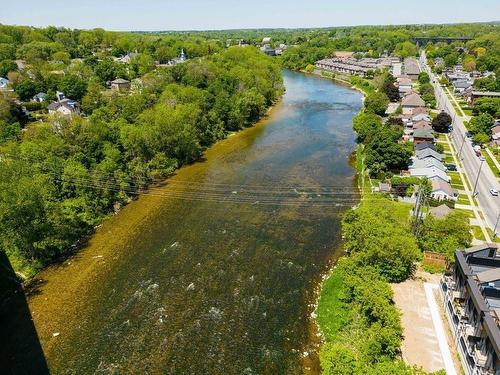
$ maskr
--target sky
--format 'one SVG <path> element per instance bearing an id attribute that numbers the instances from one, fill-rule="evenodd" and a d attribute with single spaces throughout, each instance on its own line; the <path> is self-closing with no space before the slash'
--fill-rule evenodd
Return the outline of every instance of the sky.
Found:
<path id="1" fill-rule="evenodd" d="M 496 21 L 500 19 L 500 0 L 343 0 L 175 0 L 78 0 L 74 1 L 34 0 L 0 0 L 0 23 L 5 24 L 43 26 L 51 25 L 85 29 L 100 27 L 110 30 L 124 31 L 139 30 L 149 31 L 172 30 L 208 30 L 250 28 L 286 28 L 364 25 L 439 23 L 450 23 Z"/>

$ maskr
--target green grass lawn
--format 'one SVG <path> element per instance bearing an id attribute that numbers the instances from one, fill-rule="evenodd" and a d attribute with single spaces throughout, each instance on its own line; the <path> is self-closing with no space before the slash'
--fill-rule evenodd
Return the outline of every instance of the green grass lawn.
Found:
<path id="1" fill-rule="evenodd" d="M 452 184 L 454 188 L 465 190 L 465 189 L 462 183 L 459 172 L 450 172 L 452 171 L 448 172 L 448 175 L 451 179 L 451 184 Z"/>
<path id="2" fill-rule="evenodd" d="M 454 210 L 462 213 L 463 213 L 469 217 L 470 218 L 474 218 L 475 216 L 473 211 L 472 210 L 460 209 L 456 209 Z"/>
<path id="3" fill-rule="evenodd" d="M 446 137 L 444 133 L 441 133 L 435 132 L 435 136 L 437 140 L 444 140 L 442 141 L 446 140 Z"/>
<path id="4" fill-rule="evenodd" d="M 459 204 L 466 205 L 470 205 L 470 202 L 467 196 L 463 194 L 460 194 L 457 200 L 458 205 Z M 470 211 L 472 214 L 474 216 L 472 211 Z"/>
<path id="5" fill-rule="evenodd" d="M 348 322 L 352 313 L 347 307 L 345 303 L 341 301 L 340 291 L 342 290 L 343 279 L 340 273 L 334 270 L 329 278 L 325 282 L 322 288 L 318 303 L 317 320 L 328 342 L 334 341 L 337 337 L 338 333 L 346 322 Z"/>
<path id="6" fill-rule="evenodd" d="M 444 152 L 450 154 L 451 154 L 451 149 L 448 142 L 440 142 L 439 145 L 440 143 L 443 147 Z"/>
<path id="7" fill-rule="evenodd" d="M 494 162 L 490 156 L 487 152 L 484 152 L 482 153 L 486 160 L 491 170 L 494 174 L 496 177 L 500 177 L 500 172 L 496 166 Z"/>
<path id="8" fill-rule="evenodd" d="M 494 237 L 493 234 L 493 230 L 491 228 L 487 227 L 486 229 L 488 233 L 489 234 L 491 239 L 495 242 L 500 243 L 500 237 Z"/>
<path id="9" fill-rule="evenodd" d="M 449 164 L 450 163 L 454 163 L 454 159 L 452 155 L 447 153 L 445 155 L 444 162 Z"/>
<path id="10" fill-rule="evenodd" d="M 480 240 L 485 241 L 486 239 L 480 227 L 478 226 L 471 226 L 473 236 L 477 239 Z"/>

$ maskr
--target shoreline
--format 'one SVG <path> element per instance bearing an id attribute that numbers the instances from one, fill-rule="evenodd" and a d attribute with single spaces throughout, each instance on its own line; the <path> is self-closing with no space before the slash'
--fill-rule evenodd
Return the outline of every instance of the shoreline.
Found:
<path id="1" fill-rule="evenodd" d="M 330 278 L 337 266 L 338 261 L 345 255 L 345 252 L 342 233 L 341 235 L 338 256 L 331 259 L 331 263 L 323 274 L 319 276 L 319 283 L 314 287 L 313 292 L 315 295 L 314 303 L 313 304 L 314 308 L 310 316 L 315 327 L 319 335 L 319 345 L 317 349 L 318 358 L 322 346 L 325 344 L 325 335 L 318 321 L 318 310 L 319 300 L 322 291 L 327 280 Z M 336 78 L 331 78 L 321 75 L 321 71 L 317 70 L 313 72 L 300 71 L 306 74 L 312 75 L 337 83 L 359 92 L 363 95 L 362 102 L 364 103 L 367 93 L 362 89 L 351 84 L 350 82 Z M 351 154 L 353 164 L 352 168 L 356 171 L 353 182 L 356 186 L 360 195 L 360 199 L 358 205 L 362 202 L 364 198 L 363 191 L 359 185 L 360 184 L 355 182 L 359 180 L 359 172 L 356 167 L 357 161 L 357 146 Z M 359 112 L 357 112 L 355 116 L 364 110 L 364 106 L 362 106 Z M 355 206 L 350 209 L 356 208 Z"/>
<path id="2" fill-rule="evenodd" d="M 152 188 L 163 186 L 183 168 L 203 161 L 207 152 L 216 145 L 243 131 L 257 127 L 262 123 L 265 123 L 276 109 L 282 102 L 286 90 L 283 86 L 283 91 L 278 99 L 270 105 L 260 119 L 250 126 L 226 134 L 225 137 L 218 140 L 204 150 L 198 159 L 192 162 L 180 166 L 170 175 L 160 181 L 153 182 L 141 191 L 135 194 L 131 195 L 127 201 L 122 203 L 118 209 L 110 212 L 94 227 L 87 233 L 81 237 L 70 246 L 68 252 L 45 265 L 29 276 L 25 275 L 26 271 L 30 269 L 30 265 L 17 269 L 12 265 L 16 263 L 15 257 L 12 258 L 6 253 L 7 258 L 13 269 L 20 285 L 28 291 L 32 288 L 36 288 L 37 276 L 45 270 L 51 267 L 61 265 L 75 256 L 80 252 L 96 233 L 97 230 L 105 223 L 120 213 L 125 208 L 142 196 Z"/>

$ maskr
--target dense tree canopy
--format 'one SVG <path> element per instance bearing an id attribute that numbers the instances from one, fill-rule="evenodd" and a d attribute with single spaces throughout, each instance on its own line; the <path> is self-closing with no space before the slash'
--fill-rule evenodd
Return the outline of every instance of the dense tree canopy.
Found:
<path id="1" fill-rule="evenodd" d="M 262 54 L 257 49 L 236 47 L 219 54 L 192 61 L 176 67 L 151 71 L 142 76 L 143 88 L 127 95 L 102 95 L 101 80 L 111 78 L 92 73 L 90 80 L 85 79 L 85 70 L 58 78 L 57 88 L 62 88 L 68 97 L 82 100 L 83 109 L 90 115 L 87 119 L 77 116 L 48 118 L 45 122 L 28 124 L 22 138 L 20 132 L 20 119 L 15 102 L 4 99 L 0 103 L 0 161 L 0 245 L 6 251 L 37 266 L 49 262 L 66 251 L 71 244 L 97 224 L 112 210 L 115 203 L 122 203 L 148 184 L 169 175 L 179 166 L 197 160 L 204 149 L 230 132 L 251 125 L 261 117 L 282 92 L 281 72 L 275 60 Z M 36 90 L 28 84 L 22 97 L 30 97 Z M 32 81 L 22 80 L 17 87 Z"/>

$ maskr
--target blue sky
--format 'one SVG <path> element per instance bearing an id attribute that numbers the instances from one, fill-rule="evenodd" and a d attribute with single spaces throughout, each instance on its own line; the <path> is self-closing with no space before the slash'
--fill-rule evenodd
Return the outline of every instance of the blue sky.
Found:
<path id="1" fill-rule="evenodd" d="M 0 0 L 0 23 L 9 24 L 42 26 L 51 25 L 81 28 L 103 27 L 112 30 L 197 30 L 243 28 L 304 27 L 316 27 L 377 24 L 444 23 L 491 21 L 500 19 L 500 0 L 378 0 L 232 0 L 79 0 L 75 1 L 31 0 Z"/>

